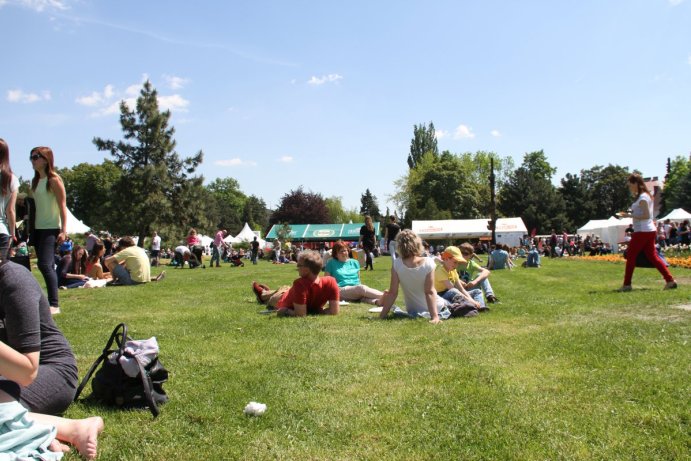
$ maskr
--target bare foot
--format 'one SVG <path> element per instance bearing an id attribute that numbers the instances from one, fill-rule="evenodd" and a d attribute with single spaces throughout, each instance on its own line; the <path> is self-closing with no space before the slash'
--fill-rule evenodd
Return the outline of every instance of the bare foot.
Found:
<path id="1" fill-rule="evenodd" d="M 79 453 L 87 460 L 93 460 L 97 454 L 98 435 L 104 430 L 104 423 L 101 417 L 96 416 L 79 420 L 77 421 L 76 434 L 72 443 Z"/>
<path id="2" fill-rule="evenodd" d="M 50 444 L 48 448 L 50 451 L 66 453 L 70 451 L 70 447 L 67 445 L 63 444 L 56 439 L 54 439 Z"/>

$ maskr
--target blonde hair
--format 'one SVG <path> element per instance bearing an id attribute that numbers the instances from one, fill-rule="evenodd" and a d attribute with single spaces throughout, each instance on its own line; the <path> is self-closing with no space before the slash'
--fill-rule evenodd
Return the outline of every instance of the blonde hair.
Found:
<path id="1" fill-rule="evenodd" d="M 421 256 L 423 252 L 422 240 L 412 230 L 406 229 L 399 232 L 395 239 L 396 243 L 396 248 L 401 258 L 405 258 L 417 256 Z"/>

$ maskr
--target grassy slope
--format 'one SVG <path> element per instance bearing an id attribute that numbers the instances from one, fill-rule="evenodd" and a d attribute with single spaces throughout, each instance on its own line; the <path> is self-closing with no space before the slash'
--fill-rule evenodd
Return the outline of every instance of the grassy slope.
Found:
<path id="1" fill-rule="evenodd" d="M 639 268 L 634 276 L 634 293 L 615 293 L 623 276 L 623 264 L 545 259 L 543 268 L 494 272 L 491 281 L 502 302 L 488 314 L 472 319 L 455 319 L 434 327 L 425 321 L 377 321 L 366 305 L 350 304 L 338 318 L 279 319 L 261 315 L 249 285 L 254 278 L 274 286 L 290 283 L 296 275 L 295 266 L 277 266 L 264 262 L 257 266 L 168 271 L 165 281 L 151 286 L 61 291 L 63 311 L 57 321 L 73 345 L 82 375 L 98 354 L 113 327 L 122 320 L 129 324 L 132 336 L 140 338 L 156 335 L 162 347 L 162 359 L 173 375 L 166 387 L 171 399 L 155 422 L 147 411 L 117 411 L 81 402 L 70 408 L 67 417 L 101 413 L 106 422 L 99 459 L 146 460 L 191 459 L 391 459 L 532 459 L 689 459 L 690 331 L 691 313 L 678 307 L 691 305 L 691 271 L 673 270 L 682 287 L 664 293 L 658 272 Z M 390 258 L 377 258 L 374 272 L 363 273 L 363 282 L 379 289 L 388 286 Z M 251 400 L 268 404 L 268 412 L 261 418 L 245 417 L 241 410 Z"/>

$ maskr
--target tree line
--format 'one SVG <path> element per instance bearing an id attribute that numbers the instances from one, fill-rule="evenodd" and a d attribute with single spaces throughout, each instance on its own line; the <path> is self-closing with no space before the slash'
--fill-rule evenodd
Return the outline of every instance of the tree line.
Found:
<path id="1" fill-rule="evenodd" d="M 121 101 L 120 118 L 124 139 L 119 141 L 93 138 L 97 150 L 109 152 L 112 158 L 96 165 L 85 163 L 57 170 L 65 182 L 68 209 L 93 228 L 123 235 L 137 235 L 141 242 L 155 230 L 171 239 L 181 239 L 191 227 L 208 234 L 220 226 L 235 235 L 247 221 L 252 229 L 266 233 L 272 224 L 329 223 L 362 222 L 367 214 L 384 225 L 390 210 L 381 213 L 375 196 L 367 189 L 361 194 L 361 209 L 345 209 L 340 197 L 326 197 L 300 187 L 284 194 L 275 210 L 268 210 L 263 198 L 244 194 L 235 178 L 218 178 L 206 185 L 195 169 L 204 161 L 201 150 L 191 157 L 181 158 L 176 151 L 173 127 L 169 126 L 170 111 L 159 111 L 156 89 L 148 81 L 143 84 L 134 110 Z M 407 228 L 415 220 L 488 218 L 491 210 L 490 165 L 493 161 L 496 183 L 497 209 L 499 216 L 521 216 L 529 230 L 544 234 L 553 229 L 573 231 L 590 219 L 605 218 L 628 207 L 631 201 L 625 184 L 630 169 L 618 165 L 596 166 L 578 173 L 569 173 L 554 187 L 553 178 L 556 171 L 549 163 L 543 151 L 526 153 L 520 166 L 515 168 L 511 157 L 501 157 L 492 152 L 459 153 L 439 152 L 434 124 L 415 125 L 407 159 L 409 168 L 406 174 L 394 182 L 394 191 L 388 198 L 397 206 L 394 212 Z M 680 156 L 667 162 L 666 186 L 663 193 L 664 211 L 691 205 L 691 160 Z"/>

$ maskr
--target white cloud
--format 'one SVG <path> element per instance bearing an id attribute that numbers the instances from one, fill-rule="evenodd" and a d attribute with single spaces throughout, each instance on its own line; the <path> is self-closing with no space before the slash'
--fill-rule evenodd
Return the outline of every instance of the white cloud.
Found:
<path id="1" fill-rule="evenodd" d="M 677 6 L 684 2 L 686 0 L 668 0 L 668 2 L 672 7 Z"/>
<path id="2" fill-rule="evenodd" d="M 226 160 L 219 160 L 214 162 L 215 165 L 228 167 L 243 166 L 256 166 L 257 164 L 256 162 L 248 160 L 243 160 L 239 158 L 234 158 Z"/>
<path id="3" fill-rule="evenodd" d="M 461 124 L 456 129 L 454 133 L 454 139 L 472 139 L 476 136 L 475 135 L 472 131 L 472 129 L 465 125 Z"/>
<path id="4" fill-rule="evenodd" d="M 60 0 L 0 0 L 0 7 L 7 5 L 16 5 L 31 9 L 37 12 L 42 12 L 45 10 L 57 10 L 61 11 L 68 10 L 67 2 Z"/>
<path id="5" fill-rule="evenodd" d="M 101 93 L 95 91 L 91 93 L 91 95 L 79 97 L 75 100 L 78 104 L 90 107 L 94 107 L 105 104 L 114 97 L 114 89 L 113 85 L 108 84 L 105 87 L 103 92 Z"/>
<path id="6" fill-rule="evenodd" d="M 96 109 L 90 116 L 97 117 L 115 115 L 120 113 L 120 103 L 124 100 L 130 111 L 136 109 L 136 99 L 140 96 L 140 92 L 143 84 L 149 77 L 145 74 L 142 78 L 142 83 L 130 85 L 123 91 L 118 91 L 113 85 L 109 84 L 105 86 L 103 92 L 95 91 L 88 95 L 79 97 L 75 100 L 78 104 Z M 158 101 L 159 107 L 162 111 L 169 110 L 172 112 L 187 112 L 191 102 L 179 94 L 165 95 L 158 94 Z"/>
<path id="7" fill-rule="evenodd" d="M 311 85 L 316 86 L 322 85 L 326 83 L 334 83 L 344 78 L 338 74 L 327 74 L 329 75 L 324 75 L 320 77 L 313 76 L 309 79 L 307 83 Z"/>
<path id="8" fill-rule="evenodd" d="M 26 103 L 26 104 L 39 102 L 43 101 L 47 101 L 51 100 L 51 95 L 49 91 L 44 91 L 39 94 L 37 93 L 26 93 L 20 89 L 13 90 L 8 90 L 6 98 L 8 102 L 21 103 Z"/>
<path id="9" fill-rule="evenodd" d="M 503 135 L 497 130 L 495 129 L 490 132 L 491 136 L 495 137 L 496 138 L 500 137 Z"/>
<path id="10" fill-rule="evenodd" d="M 175 76 L 168 75 L 164 74 L 163 77 L 166 83 L 169 88 L 174 90 L 181 89 L 188 83 L 189 83 L 189 79 Z"/>
<path id="11" fill-rule="evenodd" d="M 158 96 L 158 102 L 161 110 L 169 110 L 173 111 L 186 112 L 189 105 L 189 100 L 184 99 L 183 97 L 177 94 L 167 96 Z"/>
<path id="12" fill-rule="evenodd" d="M 441 139 L 447 137 L 449 134 L 448 130 L 436 129 L 435 130 L 435 135 L 436 139 Z"/>
<path id="13" fill-rule="evenodd" d="M 281 158 L 280 156 L 279 162 L 284 163 L 289 163 L 293 162 L 294 158 L 291 156 L 282 156 Z"/>

